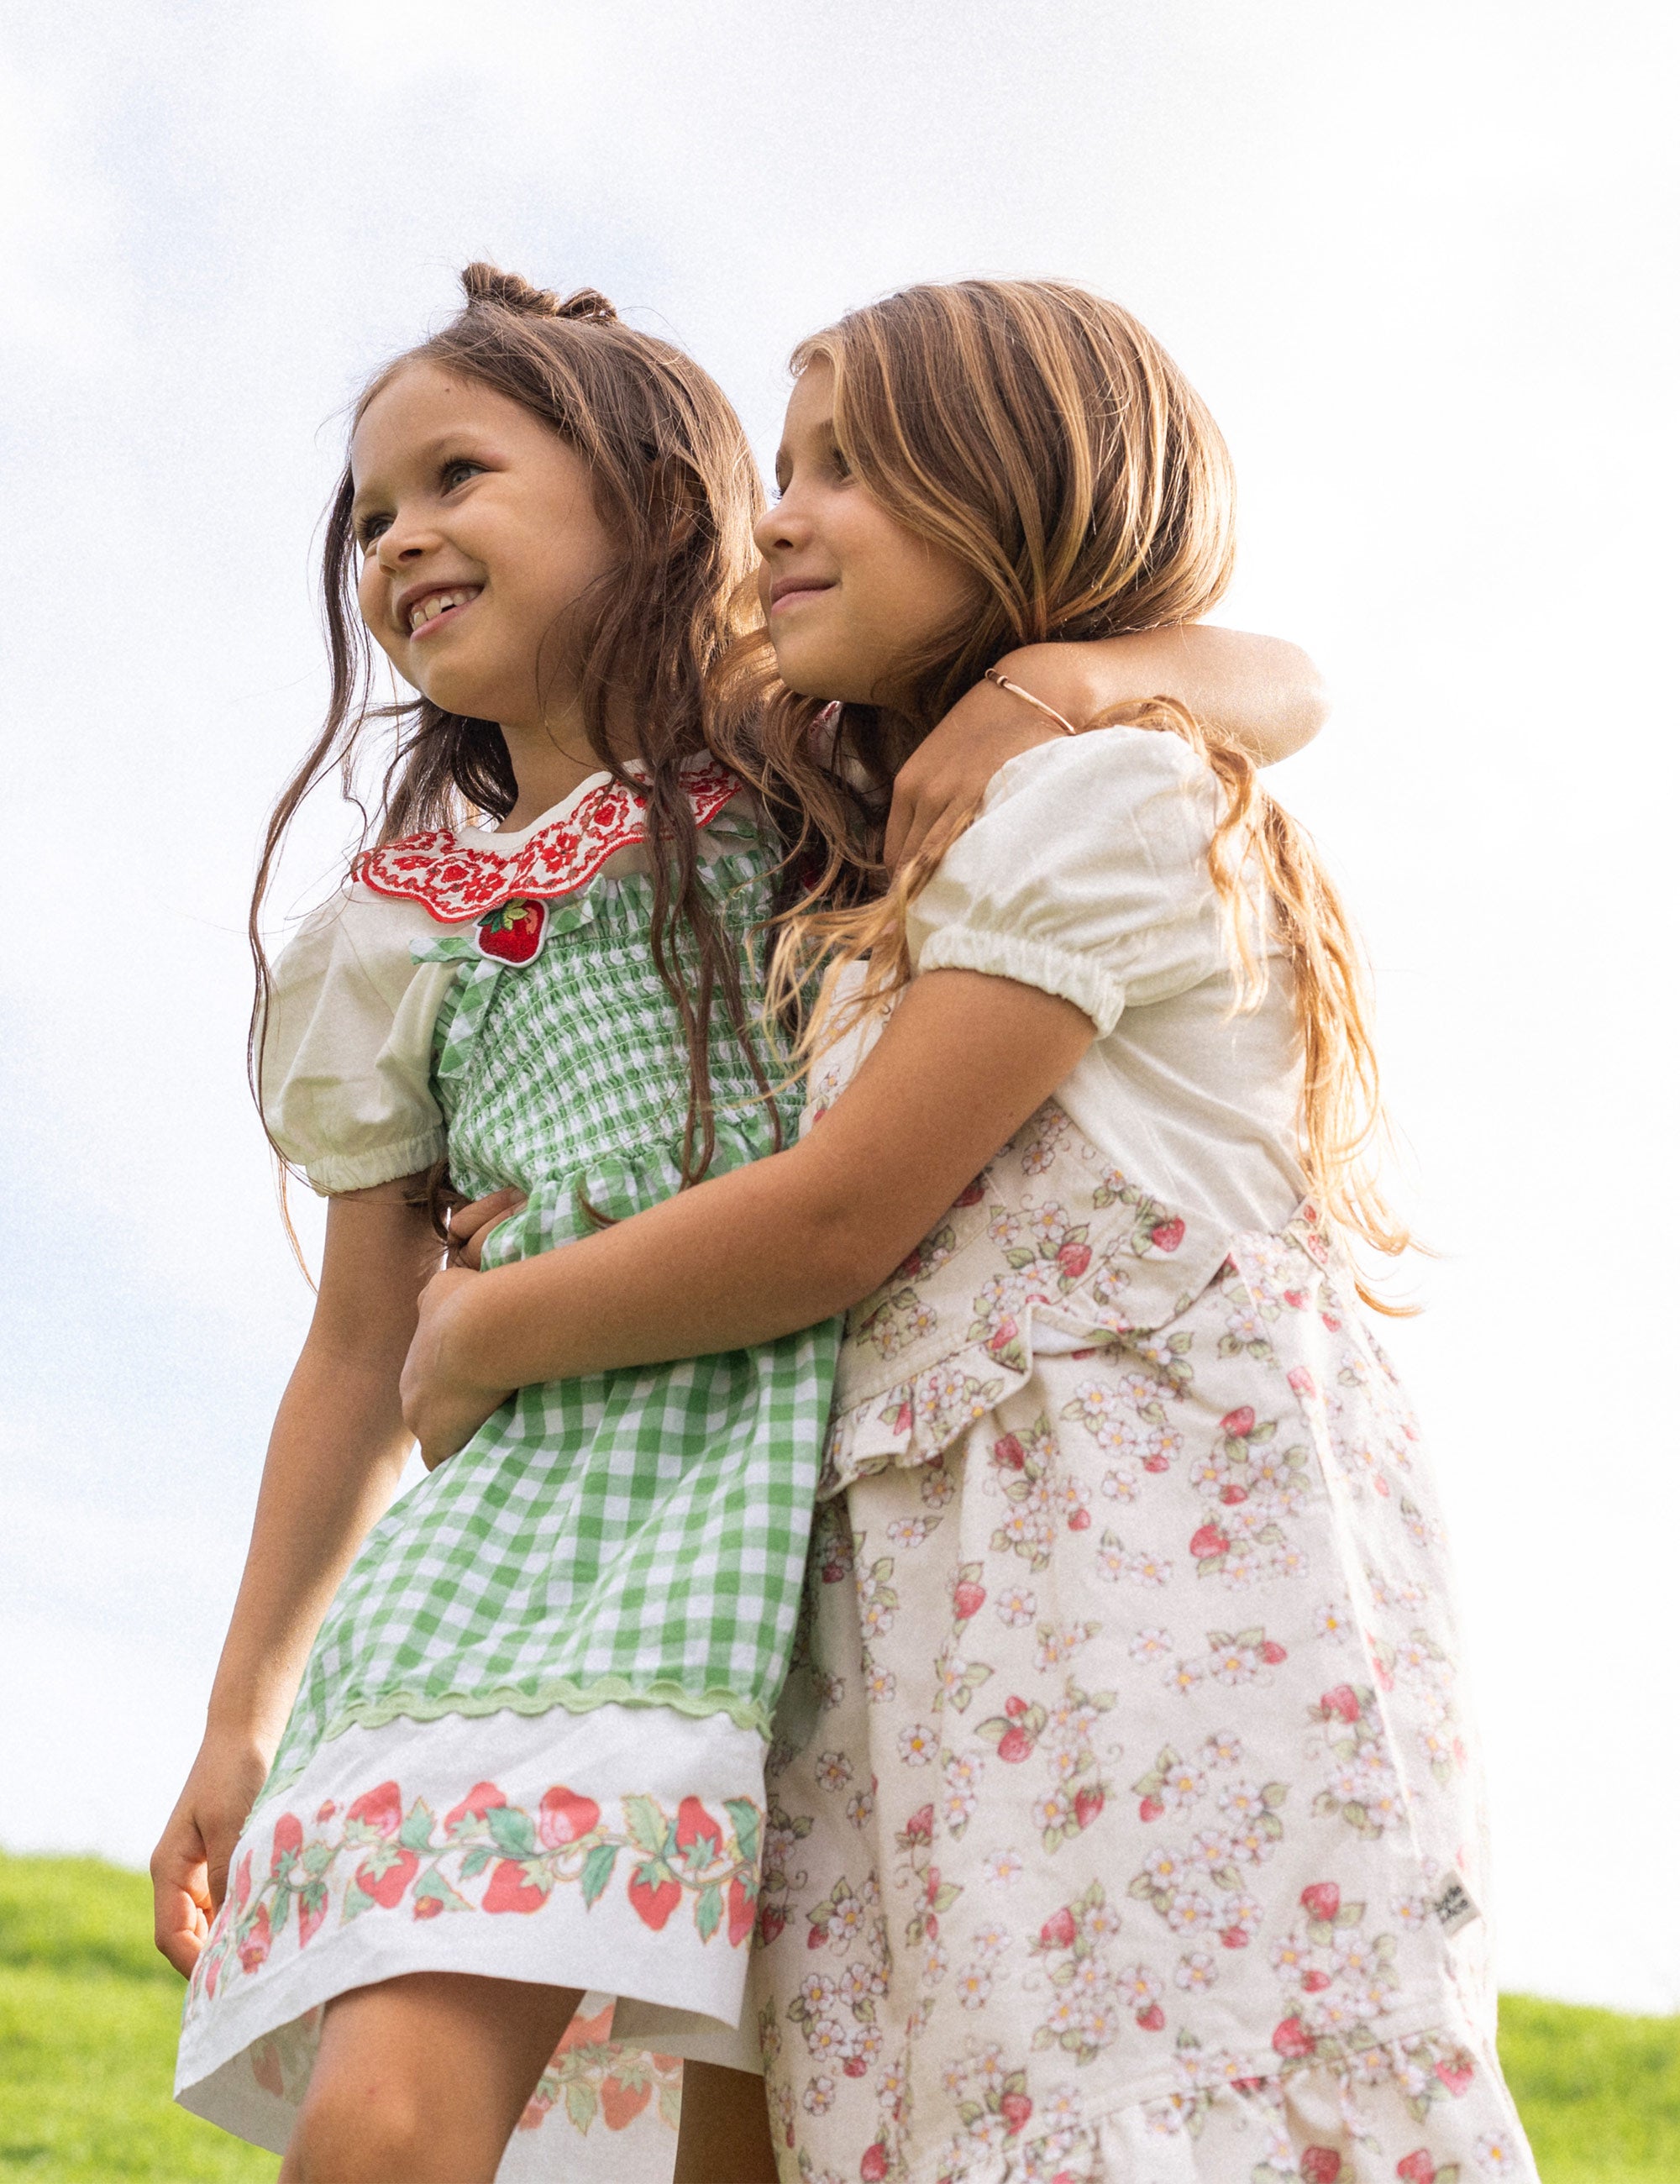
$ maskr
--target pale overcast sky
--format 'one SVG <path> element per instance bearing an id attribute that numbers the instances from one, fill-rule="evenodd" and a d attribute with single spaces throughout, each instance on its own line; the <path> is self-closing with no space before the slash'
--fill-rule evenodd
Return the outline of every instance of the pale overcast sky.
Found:
<path id="1" fill-rule="evenodd" d="M 1276 777 L 1342 874 L 1370 939 L 1416 1215 L 1442 1256 L 1418 1269 L 1426 1314 L 1393 1333 L 1444 1470 L 1494 1778 L 1505 1984 L 1638 2008 L 1680 2008 L 1676 1463 L 1672 1050 L 1676 707 L 1666 648 L 1676 571 L 1674 11 L 1653 3 L 1166 0 L 629 0 L 245 5 L 55 0 L 0 27 L 0 426 L 8 593 L 0 688 L 10 851 L 0 863 L 0 1123 L 11 1212 L 0 1333 L 0 1842 L 144 1858 L 188 1763 L 242 1550 L 269 1418 L 308 1316 L 243 1084 L 244 902 L 263 813 L 320 710 L 311 538 L 341 454 L 340 411 L 366 369 L 449 310 L 458 266 L 485 254 L 552 285 L 595 284 L 715 370 L 769 452 L 793 342 L 845 307 L 910 280 L 980 271 L 1068 275 L 1132 304 L 1178 355 L 1226 426 L 1243 489 L 1242 572 L 1221 619 L 1304 641 L 1332 680 L 1338 711 L 1319 745 Z M 330 866 L 344 822 L 322 811 L 287 878 L 299 900 Z"/>

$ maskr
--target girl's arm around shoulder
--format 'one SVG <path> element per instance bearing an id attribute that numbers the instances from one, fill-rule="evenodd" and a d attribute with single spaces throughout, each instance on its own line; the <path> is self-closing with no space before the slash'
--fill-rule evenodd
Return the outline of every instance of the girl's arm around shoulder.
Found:
<path id="1" fill-rule="evenodd" d="M 871 1294 L 952 1205 L 966 1185 L 1072 1070 L 1094 1036 L 1091 1017 L 1062 996 L 1004 978 L 949 969 L 915 979 L 855 1079 L 798 1145 L 704 1184 L 598 1235 L 490 1273 L 447 1271 L 429 1287 L 403 1380 L 404 1412 L 430 1462 L 454 1452 L 515 1386 L 754 1346 L 818 1323 Z"/>
<path id="2" fill-rule="evenodd" d="M 1299 647 L 1277 638 L 1195 623 L 1088 642 L 1049 643 L 1021 647 L 997 663 L 1000 671 L 1079 729 L 1116 705 L 1165 695 L 1180 700 L 1215 739 L 1237 744 L 1262 766 L 1288 756 L 1315 738 L 1329 714 L 1328 696 L 1313 661 Z M 983 681 L 967 693 L 927 737 L 897 776 L 886 841 L 887 861 L 896 866 L 921 850 L 935 855 L 982 797 L 988 781 L 1010 758 L 1062 733 L 1019 697 Z"/>

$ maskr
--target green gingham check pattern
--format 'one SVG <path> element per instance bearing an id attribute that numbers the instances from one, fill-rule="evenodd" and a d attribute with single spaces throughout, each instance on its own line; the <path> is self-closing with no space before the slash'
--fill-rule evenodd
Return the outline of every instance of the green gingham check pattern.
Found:
<path id="1" fill-rule="evenodd" d="M 793 1639 L 837 1342 L 837 1322 L 750 1350 L 522 1389 L 456 1457 L 403 1498 L 373 1531 L 323 1624 L 270 1783 L 292 1780 L 322 1741 L 354 1724 L 629 1702 L 728 1715 L 766 1734 Z M 433 1076 L 448 1123 L 453 1179 L 473 1195 L 511 1183 L 531 1194 L 526 1212 L 493 1233 L 485 1262 L 505 1263 L 590 1233 L 586 1206 L 622 1218 L 675 1191 L 688 1071 L 675 1011 L 651 964 L 648 882 L 597 881 L 586 894 L 554 904 L 542 952 L 526 967 L 467 961 L 439 1023 Z M 772 1150 L 772 1117 L 719 1010 L 710 1044 L 720 1171 Z M 758 989 L 750 929 L 768 908 L 761 856 L 720 859 L 706 875 L 739 946 L 748 994 Z M 782 1131 L 791 1139 L 798 1100 L 782 1095 Z"/>

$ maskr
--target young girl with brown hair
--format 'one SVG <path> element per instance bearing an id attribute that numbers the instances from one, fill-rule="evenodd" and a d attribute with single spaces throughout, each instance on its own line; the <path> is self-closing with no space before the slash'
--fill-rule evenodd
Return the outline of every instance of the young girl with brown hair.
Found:
<path id="1" fill-rule="evenodd" d="M 401 708 L 371 846 L 266 978 L 254 1048 L 273 1141 L 331 1200 L 318 1306 L 280 1414 L 203 1746 L 153 1861 L 160 1947 L 190 1978 L 178 2082 L 186 2104 L 286 2156 L 286 2184 L 581 2175 L 607 2128 L 635 2116 L 651 2081 L 602 2059 L 608 2003 L 696 2064 L 684 2100 L 681 2175 L 743 2181 L 766 2170 L 764 2127 L 741 2137 L 738 2022 L 761 1864 L 765 1741 L 794 1627 L 836 1340 L 823 1313 L 765 1342 L 520 1390 L 446 1466 L 387 1511 L 406 1451 L 397 1379 L 437 1249 L 428 1210 L 440 1162 L 459 1191 L 523 1194 L 487 1256 L 510 1268 L 772 1152 L 793 1131 L 787 1056 L 754 1028 L 762 986 L 757 942 L 785 854 L 761 801 L 709 745 L 708 682 L 748 627 L 758 480 L 739 425 L 713 382 L 679 351 L 625 327 L 592 291 L 564 301 L 479 265 L 455 320 L 376 376 L 361 397 L 326 536 L 325 593 L 334 677 L 328 723 L 275 812 L 256 905 L 296 805 L 335 766 L 350 790 L 369 726 L 370 637 L 420 696 Z M 949 761 L 900 822 L 924 827 L 1027 741 L 990 689 L 955 723 Z M 1125 647 L 1093 646 L 1077 671 L 1121 692 L 1138 686 Z M 555 2048 L 589 1989 L 587 2049 Z M 1216 679 L 1234 640 L 1199 647 Z M 581 2146 L 564 2128 L 600 2114 L 604 2129 Z"/>
<path id="2" fill-rule="evenodd" d="M 797 1000 L 824 953 L 833 968 L 808 1041 L 816 1067 L 801 1142 L 541 1262 L 444 1274 L 426 1295 L 404 1380 L 408 1416 L 435 1461 L 513 1386 L 760 1340 L 848 1306 L 797 1667 L 778 1714 L 755 1973 L 775 2131 L 787 2184 L 1414 2183 L 1534 2175 L 1494 2050 L 1483 1831 L 1439 1517 L 1412 1413 L 1360 1314 L 1351 1247 L 1405 1248 L 1370 1166 L 1377 1090 L 1355 940 L 1310 844 L 1217 730 L 1168 699 L 1061 723 L 996 776 L 960 837 L 909 861 L 883 900 L 849 885 L 867 826 L 856 788 L 887 777 L 956 692 L 1017 638 L 1112 636 L 1205 613 L 1232 566 L 1231 473 L 1217 428 L 1168 356 L 1125 311 L 1067 286 L 979 281 L 905 291 L 804 344 L 777 470 L 783 496 L 758 527 L 777 682 L 747 663 L 750 749 L 768 804 L 807 815 L 804 855 L 823 880 L 785 933 L 779 985 Z"/>

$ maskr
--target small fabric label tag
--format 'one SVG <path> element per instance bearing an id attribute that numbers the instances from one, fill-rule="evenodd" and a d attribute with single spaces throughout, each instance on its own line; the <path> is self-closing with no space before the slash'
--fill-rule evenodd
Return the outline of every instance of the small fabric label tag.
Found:
<path id="1" fill-rule="evenodd" d="M 1455 1878 L 1448 1883 L 1433 1904 L 1434 1913 L 1448 1935 L 1451 1936 L 1481 1916 L 1479 1909 L 1460 1881 Z"/>

